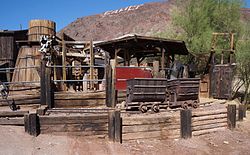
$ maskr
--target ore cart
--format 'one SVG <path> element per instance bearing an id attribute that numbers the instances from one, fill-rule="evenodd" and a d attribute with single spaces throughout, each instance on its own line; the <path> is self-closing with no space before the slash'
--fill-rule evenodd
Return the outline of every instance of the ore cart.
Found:
<path id="1" fill-rule="evenodd" d="M 167 103 L 165 102 L 166 94 L 167 79 L 163 78 L 159 78 L 155 79 L 151 78 L 134 78 L 136 79 L 131 79 L 127 80 L 127 84 L 126 103 L 126 108 L 129 109 L 138 109 L 142 112 L 146 112 L 150 109 L 155 112 L 159 112 L 160 108 L 167 108 Z"/>
<path id="2" fill-rule="evenodd" d="M 193 108 L 197 108 L 199 105 L 199 87 L 200 79 L 198 78 L 180 78 L 178 79 L 168 80 L 167 85 L 166 98 L 166 102 L 167 102 L 169 107 L 171 108 L 180 107 L 180 105 L 183 109 L 187 109 L 189 107 L 187 106 L 192 106 Z"/>

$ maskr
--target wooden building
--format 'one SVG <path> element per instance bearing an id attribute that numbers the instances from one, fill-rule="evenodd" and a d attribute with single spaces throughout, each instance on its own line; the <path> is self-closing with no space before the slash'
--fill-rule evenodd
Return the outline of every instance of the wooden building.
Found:
<path id="1" fill-rule="evenodd" d="M 0 68 L 5 68 L 14 67 L 18 54 L 19 47 L 16 41 L 25 40 L 27 40 L 27 30 L 21 30 L 19 31 L 0 31 Z M 10 71 L 7 75 L 5 71 L 1 71 L 0 74 L 0 80 L 3 81 L 11 81 L 11 75 Z"/>

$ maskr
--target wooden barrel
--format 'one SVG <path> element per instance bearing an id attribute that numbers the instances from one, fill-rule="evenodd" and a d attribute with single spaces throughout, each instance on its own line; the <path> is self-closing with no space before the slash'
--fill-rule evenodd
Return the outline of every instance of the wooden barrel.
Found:
<path id="1" fill-rule="evenodd" d="M 28 39 L 30 41 L 38 41 L 40 40 L 40 36 L 43 35 L 49 35 L 47 36 L 55 35 L 56 33 L 55 29 L 56 25 L 56 23 L 52 21 L 48 20 L 32 20 L 29 22 Z"/>

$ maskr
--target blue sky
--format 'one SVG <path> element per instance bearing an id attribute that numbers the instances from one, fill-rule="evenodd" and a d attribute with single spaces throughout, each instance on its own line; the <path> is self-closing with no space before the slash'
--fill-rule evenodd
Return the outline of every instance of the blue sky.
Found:
<path id="1" fill-rule="evenodd" d="M 27 29 L 29 20 L 34 19 L 47 19 L 55 21 L 57 24 L 57 30 L 59 30 L 75 20 L 76 19 L 84 16 L 102 13 L 109 10 L 113 10 L 121 8 L 132 5 L 136 5 L 156 1 L 162 1 L 160 0 L 44 0 L 40 1 L 34 0 L 1 0 L 0 19 L 0 29 L 18 30 L 21 26 L 23 29 Z M 250 0 L 246 0 L 248 9 L 250 6 Z"/>

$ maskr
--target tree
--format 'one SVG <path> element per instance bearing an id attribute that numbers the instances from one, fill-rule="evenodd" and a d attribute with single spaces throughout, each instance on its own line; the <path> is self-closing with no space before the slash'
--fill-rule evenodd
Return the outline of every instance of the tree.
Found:
<path id="1" fill-rule="evenodd" d="M 239 40 L 237 44 L 236 56 L 237 64 L 237 69 L 239 77 L 240 82 L 242 82 L 242 84 L 244 87 L 244 100 L 245 104 L 248 98 L 248 95 L 250 87 L 250 48 L 250 31 L 249 27 L 250 25 L 250 21 L 246 21 L 248 22 L 245 22 L 242 30 L 241 33 Z"/>
<path id="2" fill-rule="evenodd" d="M 243 4 L 241 0 L 187 0 L 185 1 L 181 0 L 177 0 L 176 9 L 174 10 L 172 15 L 173 23 L 176 27 L 182 31 L 182 36 L 177 39 L 182 39 L 186 42 L 189 49 L 192 53 L 196 53 L 205 52 L 209 51 L 211 47 L 212 32 L 229 32 L 238 33 L 240 30 L 240 9 Z M 221 45 L 223 46 L 226 44 L 222 43 Z"/>

